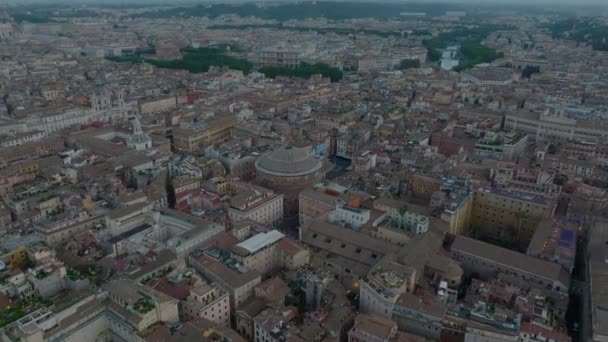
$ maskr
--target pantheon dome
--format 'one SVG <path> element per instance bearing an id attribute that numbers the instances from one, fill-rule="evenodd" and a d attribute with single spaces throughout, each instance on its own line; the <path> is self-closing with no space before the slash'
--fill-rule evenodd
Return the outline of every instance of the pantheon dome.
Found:
<path id="1" fill-rule="evenodd" d="M 287 177 L 304 176 L 318 171 L 323 168 L 323 162 L 311 154 L 302 149 L 288 146 L 267 153 L 263 155 L 255 162 L 256 171 L 271 175 L 282 177 Z"/>
<path id="2" fill-rule="evenodd" d="M 269 188 L 284 195 L 285 208 L 289 213 L 293 213 L 294 209 L 297 211 L 297 199 L 299 192 L 308 187 L 316 184 L 324 180 L 326 175 L 334 166 L 326 160 L 319 159 L 312 154 L 303 149 L 295 147 L 287 146 L 266 153 L 259 157 L 255 162 L 256 176 L 256 181 L 264 187 Z"/>

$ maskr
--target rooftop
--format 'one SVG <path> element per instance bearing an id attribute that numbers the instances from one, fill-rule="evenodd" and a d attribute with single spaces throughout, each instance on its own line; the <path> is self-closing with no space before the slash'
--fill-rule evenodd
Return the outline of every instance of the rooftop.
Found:
<path id="1" fill-rule="evenodd" d="M 300 176 L 310 174 L 315 172 L 321 170 L 323 166 L 323 162 L 304 150 L 296 147 L 292 147 L 288 146 L 274 150 L 263 155 L 255 162 L 256 169 L 263 171 L 265 173 L 278 176 Z"/>
<path id="2" fill-rule="evenodd" d="M 456 251 L 465 254 L 488 260 L 494 263 L 503 265 L 531 274 L 542 277 L 551 281 L 560 281 L 565 286 L 569 286 L 570 280 L 569 274 L 558 264 L 551 262 L 539 259 L 501 247 L 463 236 L 457 236 L 454 241 L 451 247 L 452 252 Z"/>
<path id="3" fill-rule="evenodd" d="M 236 245 L 238 247 L 242 248 L 247 251 L 251 254 L 255 253 L 260 250 L 267 246 L 272 244 L 280 240 L 286 236 L 280 232 L 276 230 L 272 230 L 272 231 L 260 233 Z"/>

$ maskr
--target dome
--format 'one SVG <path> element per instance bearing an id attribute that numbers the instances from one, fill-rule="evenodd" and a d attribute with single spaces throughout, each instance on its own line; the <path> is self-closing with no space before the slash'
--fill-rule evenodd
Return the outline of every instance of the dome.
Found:
<path id="1" fill-rule="evenodd" d="M 267 153 L 261 156 L 255 163 L 256 169 L 264 173 L 279 176 L 299 176 L 309 174 L 318 171 L 323 167 L 323 163 L 313 155 L 308 153 L 302 149 L 288 146 Z"/>

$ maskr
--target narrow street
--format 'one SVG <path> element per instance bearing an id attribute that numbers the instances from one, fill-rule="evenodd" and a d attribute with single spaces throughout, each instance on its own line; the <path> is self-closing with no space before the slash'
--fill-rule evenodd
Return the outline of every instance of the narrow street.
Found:
<path id="1" fill-rule="evenodd" d="M 577 244 L 575 266 L 572 275 L 570 290 L 570 300 L 569 307 L 566 318 L 568 330 L 574 342 L 579 342 L 589 341 L 591 334 L 590 290 L 589 283 L 589 275 L 587 253 L 587 249 L 589 233 L 589 229 L 591 229 L 591 223 L 587 216 L 580 218 L 582 229 L 579 233 Z"/>

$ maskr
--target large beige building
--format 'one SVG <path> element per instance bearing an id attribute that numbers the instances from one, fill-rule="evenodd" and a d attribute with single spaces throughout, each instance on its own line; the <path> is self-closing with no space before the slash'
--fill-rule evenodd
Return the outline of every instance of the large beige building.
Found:
<path id="1" fill-rule="evenodd" d="M 508 240 L 517 243 L 525 243 L 529 242 L 533 235 L 538 223 L 546 216 L 552 216 L 555 204 L 554 201 L 544 197 L 493 188 L 480 188 L 474 194 L 473 207 L 471 215 L 471 224 L 474 229 L 479 230 L 473 233 L 499 241 L 504 241 Z"/>
<path id="2" fill-rule="evenodd" d="M 229 293 L 230 299 L 231 309 L 239 306 L 253 296 L 255 286 L 262 282 L 260 273 L 253 270 L 247 270 L 243 267 L 236 267 L 233 265 L 227 265 L 215 256 L 212 251 L 203 255 L 197 256 L 193 255 L 188 258 L 188 263 L 206 278 L 216 283 Z"/>
<path id="3" fill-rule="evenodd" d="M 193 124 L 181 127 L 177 127 L 173 129 L 173 138 L 174 150 L 177 152 L 193 152 L 198 150 L 202 147 L 213 145 L 227 140 L 232 137 L 233 131 L 237 121 L 236 116 L 230 115 L 223 117 L 215 118 L 205 122 Z"/>
<path id="4" fill-rule="evenodd" d="M 519 283 L 554 291 L 555 293 L 567 296 L 570 283 L 570 274 L 559 264 L 539 259 L 463 236 L 457 236 L 450 249 L 451 257 L 460 263 L 466 274 L 476 273 L 483 279 L 495 276 L 499 273 L 507 275 Z"/>
<path id="5" fill-rule="evenodd" d="M 601 122 L 591 122 L 569 118 L 557 114 L 553 115 L 525 112 L 519 112 L 506 115 L 504 125 L 504 129 L 523 132 L 528 134 L 531 139 L 540 140 L 549 140 L 553 139 L 564 140 L 592 141 L 604 141 L 608 136 L 608 131 Z"/>
<path id="6" fill-rule="evenodd" d="M 145 115 L 158 113 L 166 111 L 177 108 L 177 99 L 175 95 L 152 99 L 140 100 L 138 103 L 138 107 L 140 114 Z"/>

